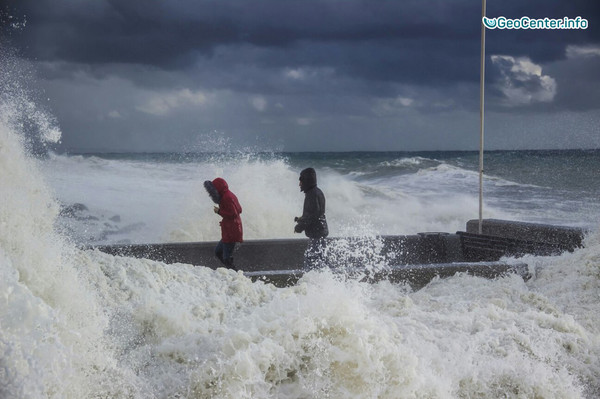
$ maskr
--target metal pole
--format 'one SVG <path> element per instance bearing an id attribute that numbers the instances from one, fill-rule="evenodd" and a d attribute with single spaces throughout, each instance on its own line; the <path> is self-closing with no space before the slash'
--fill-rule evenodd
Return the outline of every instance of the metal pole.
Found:
<path id="1" fill-rule="evenodd" d="M 481 36 L 480 75 L 480 135 L 479 158 L 479 218 L 478 233 L 482 235 L 483 205 L 483 155 L 484 133 L 484 93 L 485 71 L 485 27 L 483 22 L 483 18 L 486 14 L 486 0 L 482 0 Z"/>

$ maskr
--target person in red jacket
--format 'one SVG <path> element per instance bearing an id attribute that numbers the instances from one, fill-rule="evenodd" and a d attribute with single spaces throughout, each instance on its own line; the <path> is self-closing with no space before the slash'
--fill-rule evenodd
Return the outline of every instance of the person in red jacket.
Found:
<path id="1" fill-rule="evenodd" d="M 226 267 L 234 270 L 238 270 L 233 264 L 233 254 L 236 244 L 243 242 L 243 232 L 242 221 L 240 215 L 242 212 L 242 208 L 235 194 L 229 190 L 227 182 L 222 178 L 217 178 L 212 181 L 205 181 L 204 185 L 211 198 L 219 206 L 214 206 L 214 212 L 223 217 L 220 223 L 221 229 L 221 239 L 215 249 L 215 255 Z"/>

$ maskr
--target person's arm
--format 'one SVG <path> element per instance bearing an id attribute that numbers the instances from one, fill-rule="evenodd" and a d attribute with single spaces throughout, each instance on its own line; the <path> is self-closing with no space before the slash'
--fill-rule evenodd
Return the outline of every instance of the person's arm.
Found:
<path id="1" fill-rule="evenodd" d="M 239 213 L 232 198 L 224 198 L 221 200 L 220 207 L 218 213 L 218 214 L 224 218 L 228 219 L 232 219 L 236 218 L 239 214 Z"/>
<path id="2" fill-rule="evenodd" d="M 321 207 L 315 190 L 313 190 L 306 194 L 303 209 L 303 213 L 301 217 L 297 219 L 297 224 L 295 228 L 295 232 L 300 232 L 304 231 L 307 227 L 317 222 L 321 213 Z"/>

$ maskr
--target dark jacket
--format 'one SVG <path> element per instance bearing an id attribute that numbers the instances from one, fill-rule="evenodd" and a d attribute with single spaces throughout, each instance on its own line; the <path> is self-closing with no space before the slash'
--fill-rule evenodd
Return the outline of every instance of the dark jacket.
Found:
<path id="1" fill-rule="evenodd" d="M 299 233 L 304 231 L 306 236 L 310 238 L 325 238 L 329 234 L 325 213 L 325 209 L 326 203 L 324 194 L 317 186 L 316 171 L 312 168 L 307 168 L 302 171 L 300 175 L 300 189 L 305 193 L 305 197 L 302 216 L 297 219 L 297 224 L 294 230 Z"/>
<path id="2" fill-rule="evenodd" d="M 225 243 L 243 242 L 243 231 L 241 218 L 242 208 L 235 194 L 229 190 L 227 182 L 221 178 L 217 178 L 212 181 L 212 184 L 217 191 L 220 197 L 219 202 L 219 210 L 218 214 L 223 218 L 220 223 L 221 229 L 222 241 Z"/>

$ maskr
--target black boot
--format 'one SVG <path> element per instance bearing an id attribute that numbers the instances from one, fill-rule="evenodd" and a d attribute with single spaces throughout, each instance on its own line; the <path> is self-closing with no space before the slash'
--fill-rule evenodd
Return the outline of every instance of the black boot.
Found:
<path id="1" fill-rule="evenodd" d="M 223 261 L 223 262 L 226 267 L 227 268 L 236 271 L 238 271 L 238 269 L 234 266 L 233 257 L 231 257 L 227 259 Z"/>

